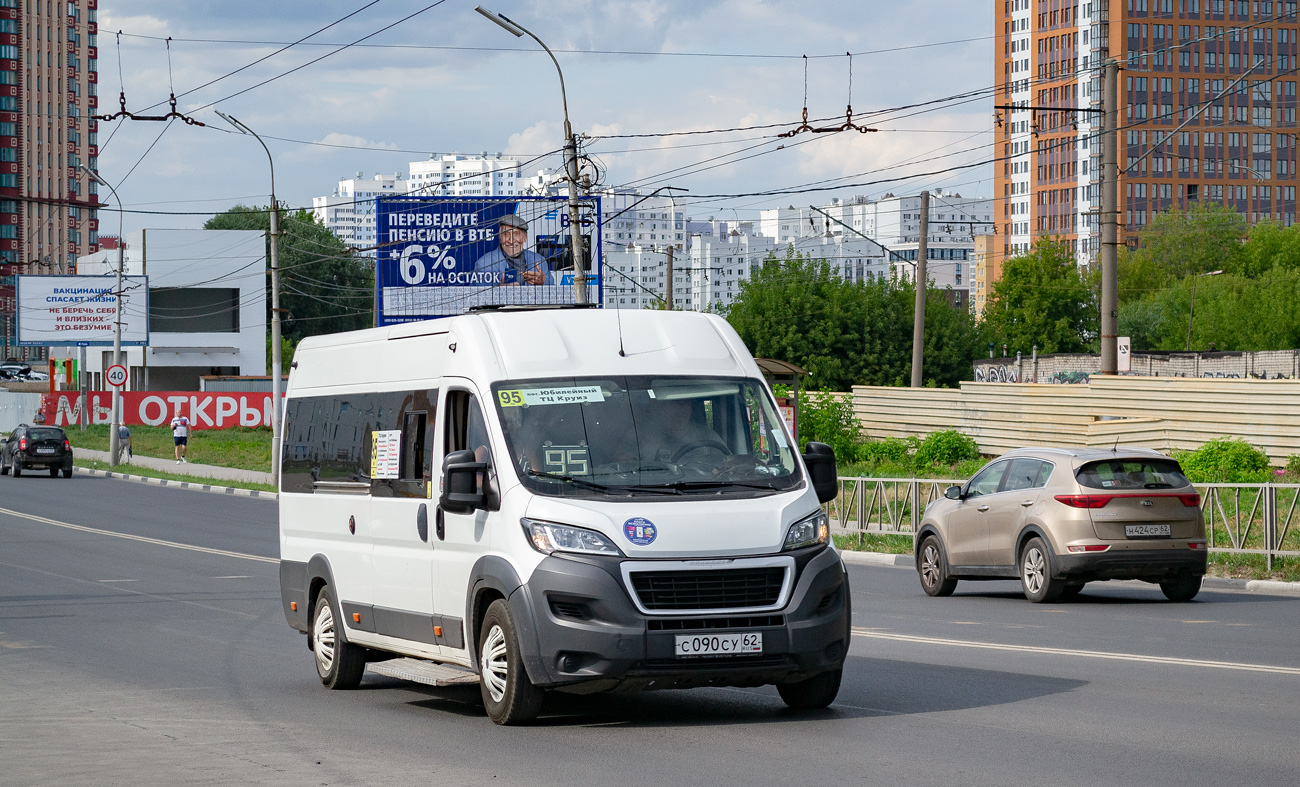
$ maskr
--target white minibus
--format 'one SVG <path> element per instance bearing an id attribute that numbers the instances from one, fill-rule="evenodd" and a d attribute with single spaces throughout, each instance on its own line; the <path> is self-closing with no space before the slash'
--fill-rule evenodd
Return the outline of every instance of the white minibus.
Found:
<path id="1" fill-rule="evenodd" d="M 320 680 L 333 690 L 357 687 L 366 669 L 435 685 L 478 682 L 488 714 L 498 724 L 524 723 L 539 714 L 545 691 L 591 692 L 775 684 L 784 703 L 796 708 L 823 708 L 835 698 L 851 637 L 849 583 L 821 504 L 836 495 L 836 465 L 830 447 L 812 442 L 801 456 L 755 362 L 733 329 L 717 316 L 688 312 L 506 307 L 447 318 L 303 339 L 295 354 L 286 393 L 279 501 L 282 599 L 289 626 L 305 633 Z"/>

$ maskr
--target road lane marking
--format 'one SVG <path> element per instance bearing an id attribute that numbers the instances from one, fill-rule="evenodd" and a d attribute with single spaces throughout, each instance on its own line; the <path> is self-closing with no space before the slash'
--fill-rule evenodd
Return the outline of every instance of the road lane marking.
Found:
<path id="1" fill-rule="evenodd" d="M 137 579 L 102 579 L 96 581 L 103 583 L 116 583 L 133 582 L 137 582 Z"/>
<path id="2" fill-rule="evenodd" d="M 1300 667 L 1291 667 L 1156 656 L 1137 654 L 1016 645 L 900 634 L 854 627 L 853 632 L 855 636 L 896 641 L 1015 652 L 1031 654 L 1067 656 L 1182 666 L 1294 675 L 1300 675 Z"/>
<path id="3" fill-rule="evenodd" d="M 156 545 L 209 554 L 275 564 L 280 563 L 279 559 L 225 550 L 210 548 L 112 531 L 64 522 L 0 507 L 0 515 L 7 515 L 32 521 L 73 530 Z"/>

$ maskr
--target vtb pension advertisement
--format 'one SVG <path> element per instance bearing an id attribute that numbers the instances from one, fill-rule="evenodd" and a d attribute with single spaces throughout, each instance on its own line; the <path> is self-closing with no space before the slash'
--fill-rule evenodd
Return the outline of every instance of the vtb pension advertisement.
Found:
<path id="1" fill-rule="evenodd" d="M 377 198 L 377 241 L 376 281 L 380 326 L 460 314 L 475 306 L 572 303 L 574 270 L 570 243 L 567 199 L 563 197 L 503 198 L 465 198 L 398 196 Z M 601 303 L 599 218 L 599 199 L 583 199 L 581 206 L 589 302 Z"/>

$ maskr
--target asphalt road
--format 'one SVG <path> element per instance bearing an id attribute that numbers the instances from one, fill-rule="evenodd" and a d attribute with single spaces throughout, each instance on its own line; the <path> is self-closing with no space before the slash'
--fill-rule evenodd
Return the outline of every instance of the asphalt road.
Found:
<path id="1" fill-rule="evenodd" d="M 1300 781 L 1300 599 L 1222 591 L 1204 592 L 1192 604 L 1168 604 L 1155 586 L 1102 586 L 1069 603 L 1031 606 L 1012 583 L 962 584 L 951 599 L 928 599 L 910 569 L 851 566 L 856 632 L 840 697 L 830 709 L 812 714 L 788 712 L 772 689 L 707 689 L 619 696 L 551 697 L 542 721 L 526 728 L 497 728 L 483 716 L 476 689 L 437 690 L 371 676 L 354 692 L 328 692 L 317 681 L 303 636 L 286 627 L 279 608 L 274 503 L 76 475 L 73 479 L 0 479 L 0 785 L 424 785 L 774 785 L 1278 785 Z"/>

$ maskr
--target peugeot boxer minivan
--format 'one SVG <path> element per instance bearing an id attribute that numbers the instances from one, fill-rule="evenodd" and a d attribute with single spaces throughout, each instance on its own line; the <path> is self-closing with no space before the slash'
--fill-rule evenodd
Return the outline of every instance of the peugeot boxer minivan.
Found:
<path id="1" fill-rule="evenodd" d="M 792 708 L 826 707 L 836 696 L 851 636 L 848 581 L 821 505 L 836 494 L 836 468 L 830 447 L 812 442 L 801 456 L 752 357 L 728 323 L 715 316 L 689 312 L 613 311 L 569 307 L 485 310 L 456 317 L 304 339 L 295 354 L 286 395 L 279 499 L 282 597 L 288 623 L 307 637 L 319 678 L 329 689 L 355 688 L 367 670 L 431 684 L 478 683 L 488 715 L 498 724 L 524 723 L 539 714 L 545 691 L 593 692 L 773 684 Z"/>

